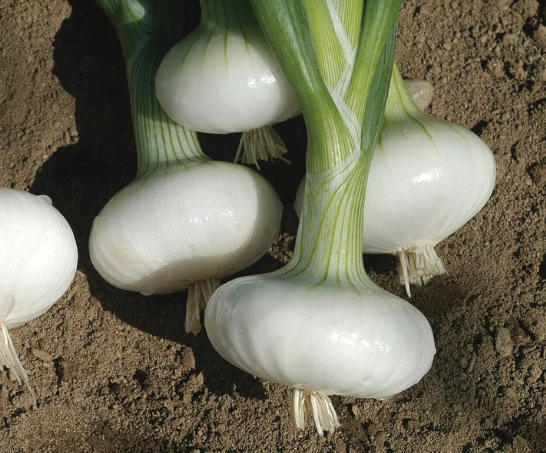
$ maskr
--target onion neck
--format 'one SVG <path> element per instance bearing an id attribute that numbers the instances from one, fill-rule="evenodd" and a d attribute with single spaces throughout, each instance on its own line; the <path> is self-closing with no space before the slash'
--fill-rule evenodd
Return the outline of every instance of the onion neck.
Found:
<path id="1" fill-rule="evenodd" d="M 191 165 L 207 159 L 199 144 L 196 132 L 179 125 L 170 119 L 158 102 L 155 95 L 155 77 L 158 67 L 167 51 L 181 38 L 182 27 L 182 2 L 175 0 L 168 0 L 161 2 L 154 0 L 143 0 L 136 2 L 121 0 L 96 0 L 113 24 L 121 44 L 126 65 L 128 84 L 137 154 L 137 178 L 143 178 L 156 171 L 182 165 Z"/>
<path id="2" fill-rule="evenodd" d="M 201 12 L 201 26 L 213 26 L 229 30 L 236 31 L 242 29 L 241 23 L 248 21 L 257 23 L 248 0 L 200 0 Z"/>
<path id="3" fill-rule="evenodd" d="M 431 117 L 422 111 L 420 107 L 415 102 L 396 64 L 395 63 L 392 73 L 385 110 L 385 121 L 390 123 L 390 127 L 398 129 L 404 128 L 409 122 L 417 128 L 421 129 L 422 133 L 429 138 L 432 143 L 434 141 L 427 128 L 427 122 L 429 122 Z M 381 136 L 377 142 L 382 146 Z"/>
<path id="4" fill-rule="evenodd" d="M 267 0 L 252 0 L 256 16 L 300 103 L 306 124 L 308 140 L 306 168 L 306 187 L 293 260 L 276 275 L 304 275 L 316 284 L 324 282 L 349 282 L 356 288 L 369 281 L 363 266 L 362 253 L 362 233 L 366 178 L 382 121 L 393 62 L 397 15 L 400 5 L 400 1 L 386 2 L 371 0 L 366 2 L 359 39 L 352 57 L 347 57 L 341 71 L 338 62 L 329 65 L 328 40 L 337 40 L 340 45 L 351 49 L 351 39 L 347 38 L 347 30 L 337 11 L 332 11 L 330 28 L 315 10 L 321 2 L 300 0 L 291 2 L 271 2 Z"/>
<path id="5" fill-rule="evenodd" d="M 349 282 L 356 288 L 369 281 L 364 269 L 362 257 L 362 238 L 365 183 L 368 166 L 360 153 L 355 152 L 349 158 L 320 174 L 306 174 L 303 204 L 293 258 L 281 273 L 286 276 L 303 275 L 314 284 L 326 282 Z"/>

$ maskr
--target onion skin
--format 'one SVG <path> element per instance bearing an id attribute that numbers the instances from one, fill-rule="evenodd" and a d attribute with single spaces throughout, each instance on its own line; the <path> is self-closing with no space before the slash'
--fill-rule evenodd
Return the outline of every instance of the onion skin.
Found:
<path id="1" fill-rule="evenodd" d="M 245 21 L 240 25 L 245 31 L 229 28 L 201 26 L 173 47 L 163 59 L 156 76 L 156 96 L 166 113 L 176 122 L 196 131 L 217 134 L 242 132 L 276 124 L 299 114 L 300 107 L 291 88 L 257 24 L 252 21 Z"/>
<path id="2" fill-rule="evenodd" d="M 453 233 L 479 212 L 489 199 L 494 188 L 496 169 L 493 154 L 484 142 L 468 129 L 456 124 L 423 115 L 421 118 L 399 117 L 386 119 L 371 165 L 367 188 L 365 207 L 364 244 L 363 249 L 365 253 L 397 253 L 399 249 L 414 246 L 435 245 Z"/>
<path id="3" fill-rule="evenodd" d="M 402 391 L 418 382 L 430 369 L 435 352 L 433 335 L 427 319 L 412 305 L 370 283 L 358 290 L 348 283 L 312 285 L 302 277 L 270 277 L 266 276 L 241 277 L 222 285 L 210 299 L 205 312 L 205 327 L 212 345 L 226 360 L 249 373 L 271 381 L 321 394 L 383 399 Z"/>
<path id="4" fill-rule="evenodd" d="M 163 172 L 155 172 L 143 180 L 137 179 L 114 196 L 101 211 L 93 223 L 89 245 L 91 259 L 94 266 L 105 280 L 116 287 L 148 295 L 173 292 L 187 288 L 196 281 L 211 278 L 222 278 L 251 265 L 265 253 L 278 233 L 283 206 L 271 185 L 258 173 L 243 166 L 224 162 L 204 161 L 189 167 L 182 166 Z"/>
<path id="5" fill-rule="evenodd" d="M 38 196 L 17 189 L 0 188 L 0 267 L 2 274 L 0 285 L 0 308 L 14 297 L 14 305 L 1 321 L 10 329 L 17 327 L 45 313 L 68 289 L 76 273 L 78 253 L 74 235 L 67 221 L 52 205 L 50 198 L 42 195 Z"/>

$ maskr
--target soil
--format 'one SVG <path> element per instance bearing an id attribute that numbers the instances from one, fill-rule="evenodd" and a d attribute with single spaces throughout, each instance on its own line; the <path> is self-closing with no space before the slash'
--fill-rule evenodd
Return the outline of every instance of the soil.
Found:
<path id="1" fill-rule="evenodd" d="M 438 349 L 432 369 L 419 384 L 387 401 L 332 397 L 342 425 L 336 432 L 320 438 L 312 425 L 297 431 L 291 424 L 289 414 L 290 389 L 247 375 L 217 356 L 204 332 L 196 336 L 184 334 L 185 293 L 147 297 L 115 289 L 100 278 L 88 258 L 87 241 L 93 218 L 114 193 L 134 178 L 136 165 L 123 58 L 116 35 L 103 13 L 92 0 L 0 0 L 0 185 L 49 195 L 73 227 L 80 251 L 79 269 L 70 289 L 49 312 L 10 333 L 38 397 L 39 407 L 34 411 L 29 391 L 10 379 L 9 372 L 0 372 L 0 450 L 4 452 L 338 452 L 462 452 L 536 453 L 546 451 L 546 310 L 544 297 L 546 284 L 546 4 L 535 0 L 406 0 L 401 13 L 397 59 L 404 77 L 429 80 L 435 89 L 429 113 L 462 124 L 477 133 L 491 148 L 497 161 L 497 185 L 489 202 L 477 216 L 436 248 L 450 272 L 415 290 L 411 300 L 430 320 Z M 289 258 L 293 246 L 296 220 L 291 206 L 303 169 L 304 134 L 300 118 L 278 126 L 289 147 L 291 163 L 264 164 L 262 171 L 278 189 L 285 205 L 285 217 L 278 241 L 261 261 L 244 273 L 255 273 L 277 268 Z M 397 283 L 394 258 L 387 256 L 367 256 L 364 261 L 371 277 L 381 286 L 405 299 L 404 288 Z M 212 154 L 219 149 L 214 137 L 202 136 L 204 149 Z M 223 148 L 236 147 L 237 136 L 226 136 Z"/>

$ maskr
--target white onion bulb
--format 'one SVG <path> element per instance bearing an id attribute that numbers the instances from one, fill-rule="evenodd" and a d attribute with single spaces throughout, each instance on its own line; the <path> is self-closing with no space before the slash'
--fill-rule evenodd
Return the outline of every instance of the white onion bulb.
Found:
<path id="1" fill-rule="evenodd" d="M 217 134 L 244 132 L 242 142 L 253 149 L 244 151 L 255 154 L 242 159 L 246 163 L 254 163 L 259 159 L 266 160 L 270 157 L 281 157 L 286 150 L 280 138 L 270 127 L 300 113 L 299 105 L 291 87 L 285 77 L 257 23 L 251 19 L 241 15 L 230 21 L 230 8 L 233 1 L 222 7 L 208 5 L 218 3 L 218 0 L 203 2 L 203 7 L 215 10 L 217 15 L 226 14 L 219 19 L 212 20 L 207 13 L 208 19 L 171 49 L 163 59 L 156 76 L 156 96 L 166 113 L 176 122 L 196 131 Z"/>
<path id="2" fill-rule="evenodd" d="M 401 282 L 405 283 L 409 294 L 409 283 L 417 284 L 426 283 L 431 277 L 445 272 L 443 263 L 433 249 L 438 243 L 452 234 L 477 214 L 490 198 L 495 182 L 495 160 L 490 150 L 482 140 L 468 129 L 456 124 L 416 113 L 411 115 L 387 117 L 371 165 L 367 188 L 364 218 L 364 253 L 387 253 L 399 256 Z"/>
<path id="3" fill-rule="evenodd" d="M 284 278 L 264 275 L 238 278 L 223 285 L 212 295 L 205 312 L 205 326 L 212 346 L 229 362 L 253 375 L 294 388 L 293 417 L 297 427 L 304 427 L 306 410 L 301 405 L 314 402 L 324 408 L 313 411 L 314 415 L 323 414 L 325 419 L 315 422 L 320 435 L 323 430 L 333 431 L 339 424 L 328 395 L 332 394 L 356 397 L 384 399 L 408 388 L 418 382 L 430 369 L 435 352 L 433 335 L 428 321 L 414 306 L 368 282 L 365 286 L 355 286 L 348 282 L 321 283 L 301 277 Z"/>
<path id="4" fill-rule="evenodd" d="M 278 123 L 291 117 L 299 112 L 299 107 L 291 88 L 286 80 L 264 38 L 256 29 L 258 25 L 247 24 L 250 34 L 244 35 L 228 29 L 227 34 L 218 32 L 211 34 L 210 40 L 200 39 L 190 36 L 181 41 L 170 50 L 161 63 L 156 78 L 156 95 L 163 108 L 173 120 L 191 129 L 201 132 L 220 134 L 240 132 Z"/>
<path id="5" fill-rule="evenodd" d="M 2 332 L 0 343 L 0 363 L 10 368 L 19 381 L 24 381 L 31 391 L 36 406 L 36 399 L 29 382 L 27 374 L 20 361 L 9 336 L 8 330 L 19 326 L 45 313 L 68 289 L 75 275 L 78 257 L 77 247 L 73 233 L 65 218 L 53 206 L 49 197 L 43 195 L 37 196 L 17 189 L 0 188 L 0 328 Z"/>
<path id="6" fill-rule="evenodd" d="M 106 204 L 94 221 L 89 240 L 89 250 L 93 265 L 106 281 L 121 289 L 140 292 L 145 295 L 169 293 L 190 287 L 207 293 L 203 300 L 207 299 L 218 284 L 218 280 L 245 268 L 257 261 L 267 250 L 277 235 L 280 225 L 282 205 L 273 187 L 259 173 L 240 165 L 217 161 L 204 161 L 196 165 L 175 167 L 163 172 L 158 171 L 145 178 L 137 179 L 119 192 Z M 199 308 L 205 308 L 196 306 L 197 313 L 186 318 L 187 331 L 199 331 Z"/>

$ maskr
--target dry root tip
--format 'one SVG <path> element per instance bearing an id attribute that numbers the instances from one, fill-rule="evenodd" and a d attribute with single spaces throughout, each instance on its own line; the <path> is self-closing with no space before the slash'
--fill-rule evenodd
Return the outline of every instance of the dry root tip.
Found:
<path id="1" fill-rule="evenodd" d="M 188 296 L 186 306 L 185 332 L 197 335 L 201 330 L 201 314 L 205 309 L 208 301 L 216 289 L 221 285 L 217 278 L 212 278 L 210 279 L 206 279 L 195 282 L 188 288 Z"/>
<path id="2" fill-rule="evenodd" d="M 432 244 L 427 244 L 423 246 L 414 246 L 398 251 L 399 264 L 398 269 L 400 283 L 404 285 L 406 290 L 407 295 L 411 298 L 411 294 L 410 285 L 413 284 L 419 286 L 425 284 L 435 276 L 445 274 L 446 272 L 443 262 L 437 255 Z"/>
<path id="3" fill-rule="evenodd" d="M 37 409 L 37 400 L 36 395 L 31 385 L 27 374 L 19 358 L 12 341 L 7 327 L 4 322 L 0 322 L 0 333 L 1 337 L 0 344 L 0 365 L 7 367 L 13 377 L 17 380 L 19 384 L 24 383 L 30 392 L 33 402 L 33 408 Z"/>
<path id="4" fill-rule="evenodd" d="M 264 126 L 264 127 L 243 132 L 234 162 L 241 162 L 245 164 L 254 164 L 259 169 L 258 160 L 268 161 L 275 159 L 280 159 L 288 163 L 290 162 L 282 155 L 288 152 L 282 139 L 276 131 L 270 126 Z"/>
<path id="5" fill-rule="evenodd" d="M 315 423 L 316 428 L 319 435 L 323 436 L 325 431 L 332 432 L 340 426 L 338 418 L 332 403 L 330 399 L 327 395 L 320 392 L 311 392 L 301 389 L 294 389 L 293 398 L 291 409 L 291 417 L 297 429 L 304 429 L 308 418 L 312 417 Z"/>

